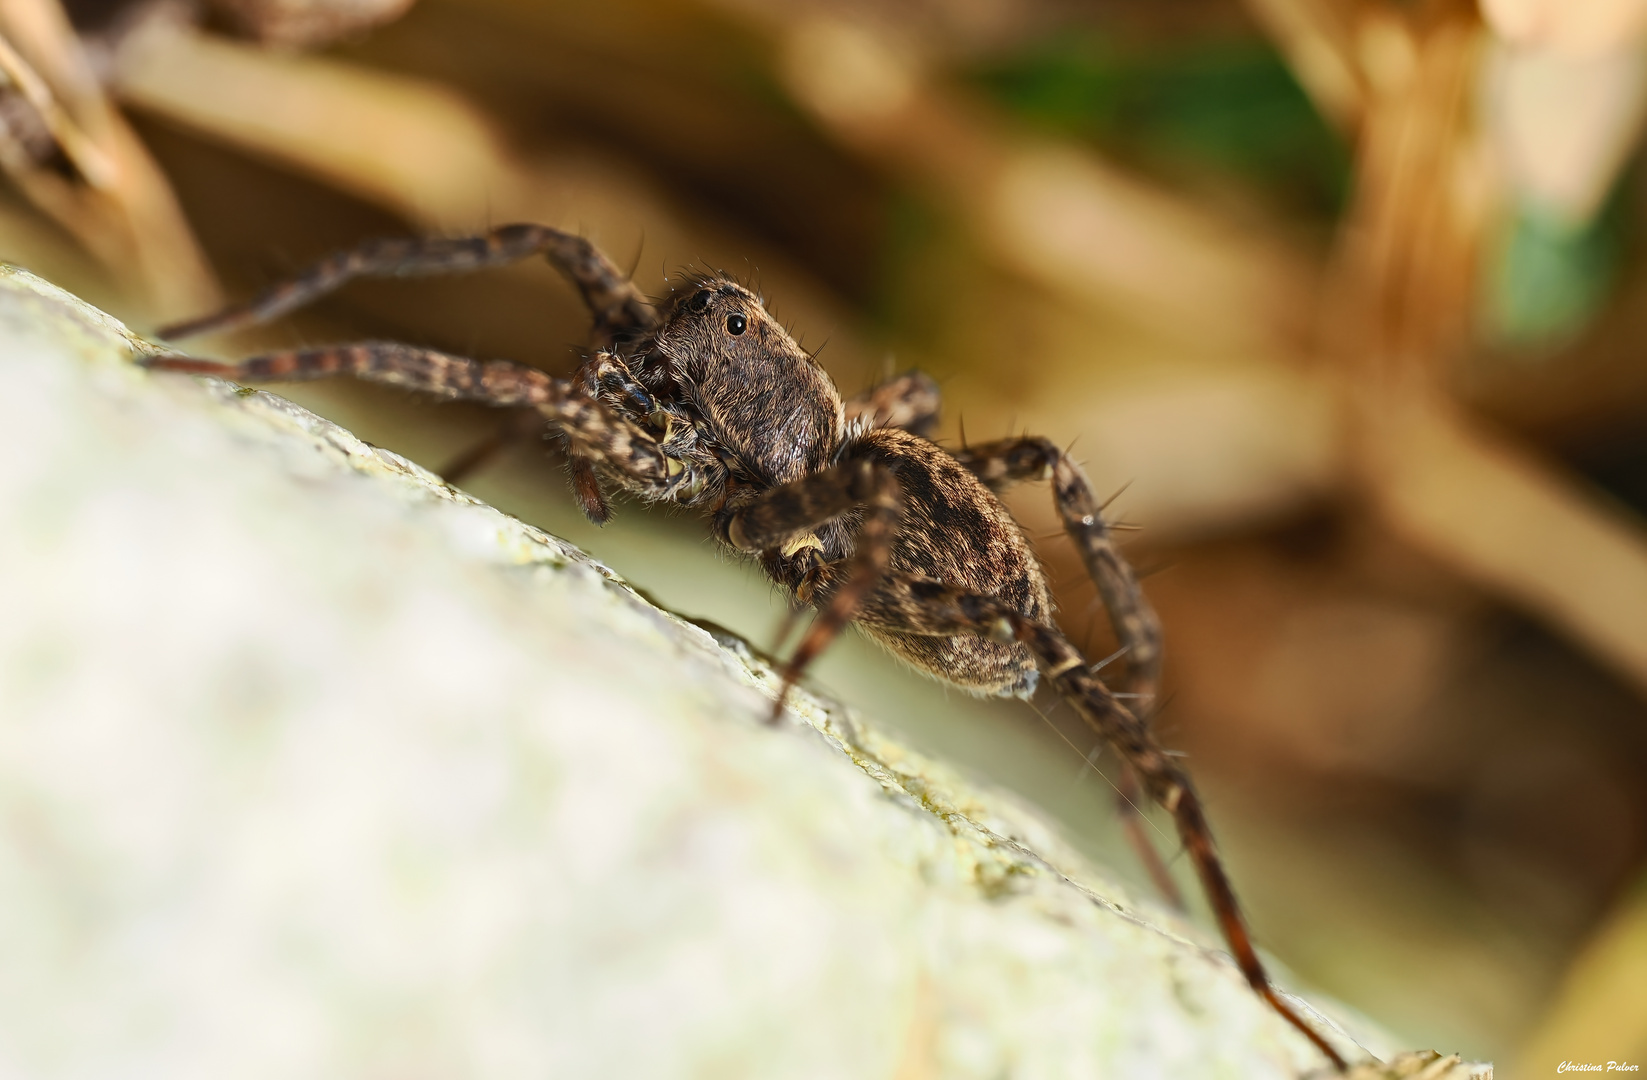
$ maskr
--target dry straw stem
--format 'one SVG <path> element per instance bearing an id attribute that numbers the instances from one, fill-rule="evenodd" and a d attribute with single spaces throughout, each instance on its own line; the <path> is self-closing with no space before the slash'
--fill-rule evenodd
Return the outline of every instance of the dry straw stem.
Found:
<path id="1" fill-rule="evenodd" d="M 1355 199 L 1340 234 L 1339 263 L 1323 334 L 1327 346 L 1347 369 L 1349 394 L 1403 396 L 1415 386 L 1439 387 L 1468 343 L 1482 235 L 1496 211 L 1489 154 L 1481 142 L 1472 95 L 1484 41 L 1478 23 L 1470 13 L 1456 13 L 1422 23 L 1410 22 L 1392 10 L 1379 10 L 1363 17 L 1359 32 L 1367 41 L 1369 93 L 1357 139 Z"/>
<path id="2" fill-rule="evenodd" d="M 26 195 L 70 233 L 121 280 L 136 300 L 160 320 L 219 304 L 222 295 L 167 180 L 133 130 L 107 98 L 63 9 L 53 0 L 0 0 L 0 34 L 39 80 L 39 92 L 51 95 L 43 113 L 49 124 L 61 109 L 56 125 L 65 152 L 80 170 L 85 183 L 73 183 L 40 169 L 25 169 L 12 173 Z"/>
<path id="3" fill-rule="evenodd" d="M 1361 417 L 1361 430 L 1369 434 L 1364 450 L 1371 499 L 1385 522 L 1402 538 L 1467 574 L 1472 580 L 1518 608 L 1540 614 L 1647 693 L 1647 566 L 1642 523 L 1625 509 L 1608 503 L 1577 480 L 1518 447 L 1481 429 L 1445 402 L 1414 400 L 1400 403 L 1380 402 Z"/>
<path id="4" fill-rule="evenodd" d="M 1362 63 L 1357 59 L 1356 16 L 1363 5 L 1322 0 L 1248 0 L 1246 4 L 1286 58 L 1287 62 L 1321 113 L 1344 132 L 1353 132 L 1362 119 L 1367 91 Z"/>
<path id="5" fill-rule="evenodd" d="M 380 1075 L 438 1064 L 443 1075 L 1048 1077 L 1076 1075 L 1297 1077 L 1322 1065 L 1312 1048 L 1253 994 L 1229 962 L 1129 900 L 1067 850 L 1035 813 L 901 746 L 863 719 L 801 692 L 786 724 L 764 725 L 777 680 L 745 644 L 660 611 L 580 551 L 456 492 L 420 468 L 272 395 L 137 371 L 130 357 L 151 348 L 109 318 L 18 270 L 0 271 L 0 440 L 13 467 L 2 474 L 0 669 L 32 673 L 0 682 L 0 774 L 20 827 L 0 832 L 0 866 L 11 898 L 0 917 L 0 1041 L 30 1075 Z M 1483 1077 L 1491 1071 L 1420 1054 L 1356 1076 Z"/>
<path id="6" fill-rule="evenodd" d="M 433 229 L 468 228 L 488 213 L 516 213 L 531 202 L 533 181 L 489 119 L 455 92 L 426 81 L 372 72 L 326 59 L 272 51 L 200 33 L 190 26 L 152 19 L 124 40 L 117 58 L 114 89 L 123 102 L 260 157 L 290 166 Z"/>
<path id="7" fill-rule="evenodd" d="M 1308 287 L 1302 264 L 1283 248 L 1245 235 L 1191 204 L 1135 180 L 1073 144 L 1015 136 L 974 103 L 944 89 L 928 75 L 916 50 L 859 24 L 820 14 L 789 21 L 772 20 L 762 28 L 775 37 L 782 78 L 796 100 L 848 146 L 915 180 L 941 197 L 1005 266 L 1081 303 L 1125 307 L 1168 326 L 1193 326 L 1196 333 L 1223 338 L 1231 350 L 1269 349 L 1301 329 L 1296 319 Z"/>
<path id="8" fill-rule="evenodd" d="M 607 251 L 637 257 L 636 279 L 654 294 L 666 289 L 661 253 L 686 253 L 737 273 L 758 270 L 761 284 L 783 292 L 785 319 L 829 333 L 831 362 L 838 375 L 870 370 L 841 313 L 824 301 L 806 273 L 753 243 L 687 226 L 643 180 L 605 161 L 522 155 L 490 116 L 456 92 L 433 81 L 388 74 L 344 61 L 272 52 L 155 20 L 127 38 L 117 58 L 114 89 L 123 103 L 213 140 L 314 177 L 402 216 L 417 230 L 466 234 L 511 221 L 540 222 L 588 235 Z"/>
<path id="9" fill-rule="evenodd" d="M 240 33 L 267 44 L 284 48 L 316 47 L 358 36 L 372 28 L 400 17 L 411 4 L 412 0 L 211 0 L 211 8 Z"/>
<path id="10" fill-rule="evenodd" d="M 0 33 L 0 71 L 40 116 L 48 132 L 86 181 L 94 187 L 105 187 L 114 181 L 114 166 L 64 110 L 41 78 L 4 36 Z"/>

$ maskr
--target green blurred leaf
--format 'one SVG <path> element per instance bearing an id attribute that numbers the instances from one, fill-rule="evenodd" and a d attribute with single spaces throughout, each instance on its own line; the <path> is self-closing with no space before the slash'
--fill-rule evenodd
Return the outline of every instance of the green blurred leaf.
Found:
<path id="1" fill-rule="evenodd" d="M 971 72 L 973 80 L 1006 108 L 1044 130 L 1088 138 L 1141 164 L 1235 174 L 1309 210 L 1332 215 L 1342 206 L 1350 174 L 1346 147 L 1316 111 L 1279 56 L 1263 40 L 1204 40 L 1168 48 L 1123 48 L 1098 34 L 1063 34 Z"/>
<path id="2" fill-rule="evenodd" d="M 1610 291 L 1620 257 L 1616 206 L 1590 223 L 1574 224 L 1530 207 L 1521 207 L 1506 221 L 1503 237 L 1484 273 L 1483 315 L 1487 337 L 1504 346 L 1527 349 L 1546 348 L 1566 342 L 1586 327 Z"/>

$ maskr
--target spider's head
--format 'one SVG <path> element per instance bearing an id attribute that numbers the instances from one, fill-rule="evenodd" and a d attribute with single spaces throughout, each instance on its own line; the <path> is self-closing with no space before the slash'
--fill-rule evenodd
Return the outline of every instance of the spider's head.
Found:
<path id="1" fill-rule="evenodd" d="M 766 311 L 759 298 L 744 286 L 719 276 L 693 279 L 677 291 L 653 342 L 652 356 L 666 363 L 684 398 L 702 418 L 710 437 L 737 458 L 759 483 L 774 484 L 786 482 L 829 465 L 844 429 L 842 401 L 830 377 Z"/>

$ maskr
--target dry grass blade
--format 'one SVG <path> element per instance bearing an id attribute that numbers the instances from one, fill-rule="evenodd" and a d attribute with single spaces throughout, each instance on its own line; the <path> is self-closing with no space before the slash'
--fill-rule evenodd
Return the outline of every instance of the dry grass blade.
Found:
<path id="1" fill-rule="evenodd" d="M 1480 240 L 1493 209 L 1490 177 L 1484 177 L 1478 127 L 1469 94 L 1477 76 L 1482 43 L 1481 28 L 1472 15 L 1456 15 L 1427 26 L 1414 25 L 1391 10 L 1366 18 L 1362 33 L 1369 41 L 1371 93 L 1360 133 L 1356 203 L 1343 233 L 1341 310 L 1334 312 L 1334 350 L 1367 369 L 1355 376 L 1356 392 L 1403 393 L 1416 385 L 1435 382 L 1467 342 Z"/>
<path id="2" fill-rule="evenodd" d="M 285 162 L 338 187 L 435 228 L 471 226 L 490 210 L 502 214 L 521 203 L 531 182 L 489 120 L 455 93 L 431 82 L 370 72 L 329 60 L 274 53 L 156 21 L 130 37 L 119 54 L 114 88 L 124 101 L 261 156 Z"/>
<path id="3" fill-rule="evenodd" d="M 1469 579 L 1564 631 L 1647 694 L 1647 531 L 1641 523 L 1583 490 L 1576 479 L 1536 460 L 1530 453 L 1486 437 L 1444 406 L 1368 401 L 1362 419 L 1369 495 L 1389 526 L 1405 539 L 1442 560 Z"/>
<path id="4" fill-rule="evenodd" d="M 89 184 L 105 189 L 113 183 L 115 176 L 114 165 L 59 104 L 45 83 L 5 37 L 0 32 L 0 69 L 38 114 L 55 141 Z"/>
<path id="5" fill-rule="evenodd" d="M 1356 50 L 1352 8 L 1322 0 L 1248 0 L 1247 6 L 1273 39 L 1318 109 L 1342 130 L 1353 131 L 1360 123 L 1366 104 L 1367 89 Z"/>
<path id="6" fill-rule="evenodd" d="M 908 175 L 946 201 L 1000 263 L 1062 296 L 1136 312 L 1160 324 L 1220 339 L 1229 349 L 1273 353 L 1297 345 L 1298 314 L 1313 306 L 1309 276 L 1294 253 L 1208 213 L 1191 202 L 1128 176 L 1088 150 L 1069 142 L 1033 141 L 1011 131 L 979 105 L 941 87 L 923 71 L 919 58 L 865 26 L 827 19 L 808 19 L 765 27 L 778 41 L 782 77 L 799 104 L 843 142 L 894 171 Z"/>
<path id="7" fill-rule="evenodd" d="M 146 307 L 162 318 L 218 303 L 221 294 L 169 183 L 138 137 L 106 97 L 63 9 L 53 0 L 0 0 L 0 30 L 28 70 L 36 74 L 47 123 L 61 109 L 53 131 L 74 132 L 59 143 L 89 182 L 84 187 L 63 184 L 41 175 L 27 177 L 20 184 L 32 199 L 72 233 L 107 266 L 121 276 Z"/>

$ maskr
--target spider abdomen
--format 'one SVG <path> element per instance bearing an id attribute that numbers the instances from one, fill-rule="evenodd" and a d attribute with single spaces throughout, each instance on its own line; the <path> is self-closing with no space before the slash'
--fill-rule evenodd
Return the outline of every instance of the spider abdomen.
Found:
<path id="1" fill-rule="evenodd" d="M 891 583 L 921 577 L 999 599 L 1038 623 L 1050 622 L 1053 605 L 1043 570 L 1021 529 L 997 496 L 944 450 L 925 439 L 896 428 L 881 428 L 864 433 L 849 445 L 842 456 L 867 457 L 890 468 L 899 482 L 903 513 L 882 586 L 870 592 L 856 618 L 864 631 L 906 662 L 937 679 L 976 694 L 1028 696 L 1038 682 L 1035 656 L 1024 645 L 999 643 L 970 634 L 943 636 L 903 632 L 916 623 L 901 608 L 905 601 Z"/>

